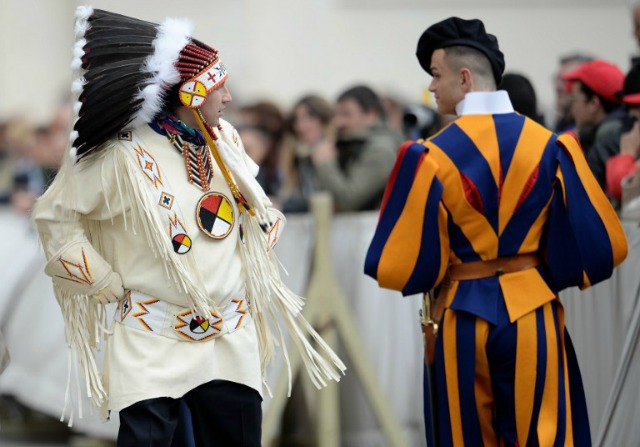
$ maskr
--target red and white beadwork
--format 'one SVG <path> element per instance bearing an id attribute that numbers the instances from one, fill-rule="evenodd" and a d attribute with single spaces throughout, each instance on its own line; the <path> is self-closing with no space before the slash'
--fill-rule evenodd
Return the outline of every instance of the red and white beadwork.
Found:
<path id="1" fill-rule="evenodd" d="M 225 81 L 228 76 L 227 70 L 225 66 L 219 58 L 218 58 L 197 76 L 188 80 L 180 86 L 179 96 L 182 104 L 189 108 L 194 109 L 201 107 L 206 100 L 208 94 L 217 88 Z"/>

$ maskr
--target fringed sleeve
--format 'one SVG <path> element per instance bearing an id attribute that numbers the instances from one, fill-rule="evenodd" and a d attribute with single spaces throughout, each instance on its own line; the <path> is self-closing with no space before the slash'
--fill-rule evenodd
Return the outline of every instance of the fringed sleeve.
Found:
<path id="1" fill-rule="evenodd" d="M 387 184 L 380 213 L 379 221 L 365 260 L 365 273 L 377 280 L 381 287 L 402 291 L 404 295 L 427 292 L 439 284 L 444 277 L 449 260 L 449 243 L 447 227 L 447 213 L 441 201 L 442 193 L 442 185 L 436 174 L 439 168 L 427 149 L 423 144 L 408 142 L 400 147 L 396 162 Z"/>
<path id="2" fill-rule="evenodd" d="M 99 301 L 109 298 L 109 301 L 115 301 L 113 294 L 122 295 L 122 283 L 119 276 L 91 244 L 81 217 L 91 214 L 102 214 L 101 218 L 114 217 L 115 208 L 109 209 L 107 201 L 111 202 L 108 191 L 103 190 L 103 185 L 114 183 L 102 177 L 113 169 L 101 169 L 105 159 L 99 158 L 87 163 L 74 164 L 70 162 L 65 164 L 52 185 L 38 201 L 34 209 L 32 217 L 36 225 L 48 262 L 44 272 L 51 277 L 56 287 L 73 295 L 83 295 L 95 297 Z M 116 289 L 109 291 L 111 285 Z"/>
<path id="3" fill-rule="evenodd" d="M 65 335 L 69 349 L 69 372 L 63 418 L 68 417 L 71 426 L 74 418 L 74 400 L 78 404 L 79 417 L 83 417 L 79 389 L 72 393 L 70 385 L 75 382 L 79 388 L 79 376 L 83 377 L 87 395 L 94 406 L 99 409 L 106 403 L 107 395 L 96 360 L 95 353 L 103 339 L 107 319 L 104 304 L 116 301 L 123 296 L 124 292 L 121 278 L 91 244 L 82 221 L 82 216 L 91 213 L 111 213 L 105 210 L 105 196 L 102 188 L 103 180 L 102 159 L 96 159 L 90 164 L 82 162 L 76 165 L 71 159 L 67 159 L 52 185 L 36 203 L 32 217 L 36 225 L 47 259 L 45 273 L 52 277 L 56 297 L 60 305 L 65 325 Z M 76 379 L 71 380 L 74 369 Z M 77 363 L 72 360 L 75 355 Z"/>
<path id="4" fill-rule="evenodd" d="M 284 215 L 278 211 L 267 206 L 271 204 L 257 182 L 255 191 L 251 192 L 255 179 L 247 177 L 257 175 L 257 166 L 247 155 L 241 140 L 232 126 L 225 121 L 221 120 L 223 132 L 221 136 L 226 140 L 226 146 L 218 141 L 218 147 L 225 163 L 238 183 L 241 192 L 258 213 L 254 215 L 243 213 L 242 221 L 243 237 L 238 242 L 243 264 L 247 295 L 251 299 L 250 311 L 256 326 L 264 384 L 267 390 L 271 394 L 266 378 L 266 369 L 274 355 L 278 346 L 282 347 L 289 378 L 289 395 L 293 384 L 292 370 L 285 342 L 285 329 L 296 347 L 312 382 L 318 388 L 325 387 L 330 380 L 338 382 L 346 369 L 345 365 L 305 318 L 302 313 L 305 299 L 293 293 L 282 280 L 280 273 L 280 263 L 273 248 L 283 230 L 286 220 Z M 264 206 L 268 224 L 263 224 L 260 210 Z M 256 207 L 256 201 L 263 202 Z"/>
<path id="5" fill-rule="evenodd" d="M 574 135 L 566 133 L 558 138 L 559 149 L 557 153 L 558 167 L 554 196 L 551 205 L 547 247 L 548 262 L 554 283 L 558 290 L 572 286 L 578 286 L 583 289 L 610 277 L 614 268 L 624 260 L 627 254 L 627 240 L 617 215 L 590 170 L 581 148 Z"/>

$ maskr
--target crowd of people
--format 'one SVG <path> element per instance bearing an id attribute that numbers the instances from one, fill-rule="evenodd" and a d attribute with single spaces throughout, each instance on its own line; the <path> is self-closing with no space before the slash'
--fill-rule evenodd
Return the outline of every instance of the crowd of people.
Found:
<path id="1" fill-rule="evenodd" d="M 445 110 L 430 103 L 408 103 L 362 82 L 348 87 L 334 98 L 304 92 L 291 108 L 262 99 L 240 104 L 232 102 L 229 92 L 221 104 L 228 105 L 224 118 L 235 126 L 247 154 L 259 168 L 256 180 L 275 208 L 286 214 L 309 212 L 312 194 L 322 191 L 330 193 L 336 213 L 373 211 L 381 208 L 399 149 L 404 141 L 426 139 L 444 131 L 455 118 L 456 109 Z M 576 53 L 559 58 L 555 82 L 556 105 L 553 116 L 544 116 L 537 102 L 535 89 L 525 74 L 500 71 L 496 88 L 507 92 L 514 111 L 552 129 L 556 135 L 574 134 L 578 139 L 588 165 L 598 185 L 623 218 L 636 218 L 640 212 L 640 103 L 640 61 L 632 60 L 627 74 L 604 56 Z M 34 123 L 25 117 L 13 117 L 0 123 L 0 204 L 27 216 L 31 213 L 37 200 L 49 187 L 62 166 L 72 124 L 72 105 L 64 102 L 45 125 Z M 170 124 L 165 130 L 181 126 L 179 115 L 170 122 L 164 115 L 159 125 Z M 640 46 L 640 6 L 636 23 L 636 35 Z M 225 84 L 211 88 L 211 93 Z"/>
<path id="2" fill-rule="evenodd" d="M 248 154 L 260 167 L 258 180 L 276 207 L 286 213 L 307 212 L 309 197 L 316 191 L 329 191 L 333 197 L 336 212 L 353 212 L 377 209 L 397 149 L 403 141 L 430 137 L 452 121 L 452 115 L 440 115 L 431 104 L 409 102 L 377 91 L 364 83 L 344 90 L 335 100 L 312 93 L 301 96 L 289 110 L 274 102 L 259 99 L 243 104 L 231 104 L 226 117 L 236 125 Z M 596 179 L 616 207 L 620 209 L 625 192 L 625 205 L 631 201 L 630 192 L 637 189 L 636 161 L 640 156 L 640 131 L 637 121 L 640 108 L 640 69 L 634 58 L 626 77 L 619 67 L 603 59 L 576 53 L 560 57 L 554 86 L 556 101 L 554 112 L 545 116 L 538 103 L 535 89 L 526 75 L 515 72 L 506 72 L 499 88 L 508 92 L 516 111 L 560 133 L 573 132 L 577 134 Z M 36 197 L 44 191 L 54 177 L 68 143 L 71 115 L 69 106 L 61 103 L 48 123 L 32 123 L 27 116 L 15 116 L 0 122 L 0 204 L 10 204 L 26 214 L 30 211 Z"/>
<path id="3" fill-rule="evenodd" d="M 309 195 L 316 190 L 329 190 L 334 197 L 337 211 L 375 210 L 381 197 L 380 179 L 387 177 L 389 171 L 369 165 L 361 168 L 363 160 L 374 159 L 382 166 L 403 140 L 428 137 L 448 124 L 452 116 L 439 115 L 429 99 L 428 104 L 411 102 L 363 84 L 347 88 L 334 99 L 311 93 L 302 95 L 290 109 L 269 100 L 258 99 L 244 104 L 232 104 L 228 118 L 237 126 L 250 156 L 261 166 L 259 181 L 277 206 L 285 212 L 305 212 Z M 547 86 L 555 91 L 555 108 L 545 116 L 537 101 L 535 89 L 525 74 L 507 71 L 499 88 L 508 91 L 516 111 L 560 133 L 570 131 L 577 133 L 595 177 L 616 206 L 620 208 L 623 191 L 631 190 L 640 180 L 635 178 L 636 160 L 640 155 L 640 138 L 636 122 L 640 105 L 640 58 L 632 57 L 626 76 L 619 66 L 606 60 L 606 55 L 593 55 L 586 51 L 562 55 L 559 59 L 554 85 Z M 21 115 L 4 118 L 0 123 L 0 204 L 10 203 L 27 213 L 33 201 L 52 180 L 67 145 L 71 120 L 70 106 L 65 102 L 56 109 L 47 123 L 36 123 Z M 640 8 L 636 6 L 632 11 L 633 33 L 640 47 Z M 371 183 L 362 183 L 363 171 Z"/>
<path id="4" fill-rule="evenodd" d="M 260 100 L 237 108 L 229 117 L 237 126 L 248 153 L 262 167 L 258 179 L 277 207 L 286 213 L 307 212 L 310 195 L 316 191 L 328 191 L 333 196 L 336 212 L 370 211 L 379 208 L 382 193 L 397 149 L 402 142 L 411 139 L 427 138 L 442 129 L 452 120 L 452 116 L 439 114 L 429 99 L 425 102 L 408 102 L 363 84 L 353 86 L 341 92 L 335 100 L 311 93 L 300 97 L 289 111 L 272 102 Z M 548 87 L 555 92 L 556 103 L 553 112 L 545 114 L 538 103 L 535 90 L 527 75 L 515 72 L 506 72 L 498 89 L 507 91 L 516 111 L 559 133 L 570 132 L 577 134 L 590 166 L 600 185 L 617 209 L 621 208 L 622 192 L 633 189 L 640 179 L 636 172 L 640 155 L 640 135 L 636 123 L 640 101 L 640 70 L 632 60 L 632 67 L 625 77 L 619 67 L 605 60 L 579 53 L 563 55 L 558 62 L 555 84 Z"/>

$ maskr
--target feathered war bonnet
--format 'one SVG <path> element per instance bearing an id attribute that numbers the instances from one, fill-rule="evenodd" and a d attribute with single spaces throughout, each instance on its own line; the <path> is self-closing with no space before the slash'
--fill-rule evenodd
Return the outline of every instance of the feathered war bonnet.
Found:
<path id="1" fill-rule="evenodd" d="M 201 106 L 209 93 L 222 83 L 228 75 L 226 69 L 219 59 L 216 50 L 191 37 L 193 26 L 187 19 L 166 18 L 161 25 L 86 6 L 77 7 L 75 30 L 76 38 L 72 66 L 76 74 L 71 90 L 79 98 L 73 110 L 78 115 L 71 136 L 72 145 L 71 156 L 78 160 L 90 153 L 99 151 L 102 145 L 119 131 L 127 127 L 132 128 L 152 121 L 165 105 L 171 88 L 182 82 L 185 90 L 179 97 L 192 108 Z"/>
<path id="2" fill-rule="evenodd" d="M 280 278 L 280 263 L 272 247 L 285 222 L 283 214 L 268 208 L 270 201 L 256 180 L 257 166 L 240 150 L 230 148 L 229 137 L 220 138 L 215 134 L 223 135 L 221 125 L 215 130 L 206 121 L 200 109 L 209 94 L 223 83 L 228 76 L 226 68 L 219 59 L 216 50 L 190 37 L 192 26 L 186 20 L 168 19 L 159 25 L 88 7 L 79 7 L 76 13 L 76 41 L 73 66 L 79 72 L 72 90 L 79 95 L 75 110 L 78 116 L 74 126 L 71 155 L 77 159 L 104 149 L 104 143 L 125 128 L 133 128 L 151 121 L 161 112 L 169 100 L 179 100 L 183 106 L 191 109 L 206 142 L 232 192 L 240 210 L 248 212 L 242 215 L 243 238 L 239 238 L 240 253 L 246 277 L 246 293 L 251 299 L 250 313 L 255 322 L 264 380 L 266 386 L 266 367 L 279 346 L 285 349 L 285 361 L 289 360 L 281 324 L 286 327 L 314 384 L 320 389 L 330 380 L 339 381 L 346 367 L 302 315 L 304 299 L 293 293 Z M 289 374 L 289 392 L 292 382 Z"/>

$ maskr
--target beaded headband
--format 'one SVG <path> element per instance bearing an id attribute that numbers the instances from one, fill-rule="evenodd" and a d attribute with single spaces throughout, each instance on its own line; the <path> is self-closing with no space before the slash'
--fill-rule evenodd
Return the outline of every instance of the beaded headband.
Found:
<path id="1" fill-rule="evenodd" d="M 226 68 L 217 55 L 217 51 L 205 48 L 193 44 L 189 44 L 181 51 L 179 60 L 175 67 L 181 72 L 181 77 L 184 81 L 179 90 L 179 97 L 183 105 L 189 108 L 194 109 L 201 107 L 206 100 L 208 94 L 220 86 L 225 81 L 228 76 Z"/>

